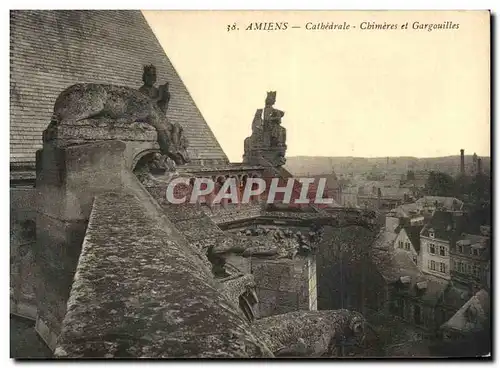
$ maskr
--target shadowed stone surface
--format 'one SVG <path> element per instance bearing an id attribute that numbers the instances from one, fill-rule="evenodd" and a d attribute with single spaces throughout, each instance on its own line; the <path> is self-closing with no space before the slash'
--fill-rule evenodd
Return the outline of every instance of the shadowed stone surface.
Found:
<path id="1" fill-rule="evenodd" d="M 16 359 L 46 359 L 52 357 L 52 353 L 43 341 L 37 334 L 34 328 L 35 322 L 27 319 L 14 316 L 11 315 L 10 320 L 10 357 Z"/>
<path id="2" fill-rule="evenodd" d="M 35 236 L 36 230 L 35 220 L 36 216 L 32 208 L 34 200 L 34 190 L 30 188 L 22 188 L 18 189 L 11 189 L 10 194 L 10 287 L 10 312 L 24 317 L 32 318 L 36 318 L 36 301 L 34 287 L 36 280 L 36 276 L 34 271 L 36 262 L 33 251 L 36 240 Z"/>
<path id="3" fill-rule="evenodd" d="M 187 244 L 180 244 L 170 240 L 167 234 L 158 227 L 135 197 L 130 195 L 110 193 L 96 197 L 77 269 L 59 342 L 55 355 L 61 357 L 195 357 L 203 358 L 218 357 L 272 357 L 271 353 L 262 342 L 256 339 L 250 326 L 219 291 L 217 285 Z"/>

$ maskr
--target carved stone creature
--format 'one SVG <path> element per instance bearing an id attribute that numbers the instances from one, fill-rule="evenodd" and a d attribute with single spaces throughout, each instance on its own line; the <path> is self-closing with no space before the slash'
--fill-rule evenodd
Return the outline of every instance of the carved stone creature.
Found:
<path id="1" fill-rule="evenodd" d="M 267 94 L 265 102 L 264 114 L 263 119 L 265 121 L 269 121 L 275 109 L 274 110 L 273 106 L 276 102 L 276 91 L 268 91 Z"/>
<path id="2" fill-rule="evenodd" d="M 254 133 L 260 130 L 262 130 L 263 124 L 262 117 L 263 109 L 257 109 L 252 123 L 252 132 L 254 132 Z"/>
<path id="3" fill-rule="evenodd" d="M 366 322 L 363 316 L 358 312 L 342 309 L 340 310 L 306 311 L 297 311 L 263 318 L 254 322 L 254 326 L 264 335 L 264 342 L 277 357 L 296 356 L 321 357 L 329 357 L 334 356 L 338 342 L 350 339 L 362 344 L 365 332 L 364 328 Z"/>
<path id="4" fill-rule="evenodd" d="M 255 321 L 255 314 L 254 309 L 258 302 L 258 299 L 255 288 L 256 286 L 253 275 L 247 274 L 239 273 L 220 280 L 221 284 L 221 290 L 226 296 L 235 306 L 235 308 L 240 310 L 244 314 L 246 319 L 250 322 Z"/>
<path id="5" fill-rule="evenodd" d="M 187 144 L 182 135 L 182 127 L 178 124 L 169 123 L 164 113 L 158 105 L 156 100 L 151 98 L 144 93 L 128 87 L 102 84 L 75 84 L 63 91 L 58 97 L 54 106 L 52 125 L 66 124 L 71 125 L 81 120 L 88 119 L 106 119 L 120 124 L 139 122 L 150 124 L 156 129 L 161 152 L 172 159 L 179 165 L 189 161 L 186 149 Z M 167 89 L 163 88 L 161 93 L 166 93 Z"/>
<path id="6" fill-rule="evenodd" d="M 276 91 L 271 91 L 266 94 L 265 108 L 257 110 L 252 123 L 252 135 L 244 140 L 244 163 L 251 163 L 255 162 L 260 163 L 262 158 L 273 166 L 281 166 L 285 163 L 286 139 L 286 129 L 281 126 L 281 120 L 284 115 L 284 112 L 273 107 L 276 101 Z"/>
<path id="7" fill-rule="evenodd" d="M 143 69 L 143 74 L 142 79 L 144 83 L 138 90 L 147 95 L 154 100 L 159 100 L 160 96 L 159 95 L 159 90 L 154 86 L 157 80 L 156 66 L 152 65 L 145 65 Z"/>
<path id="8" fill-rule="evenodd" d="M 266 105 L 264 109 L 264 121 L 263 125 L 264 127 L 265 135 L 268 135 L 269 143 L 271 147 L 275 147 L 284 146 L 286 142 L 286 129 L 281 126 L 281 120 L 285 113 L 284 112 L 273 107 L 276 101 L 276 91 L 269 91 L 267 95 L 265 103 Z"/>
<path id="9" fill-rule="evenodd" d="M 153 65 L 145 65 L 143 72 L 143 80 L 144 84 L 138 90 L 147 95 L 152 99 L 156 101 L 159 108 L 165 113 L 167 112 L 168 108 L 168 104 L 170 100 L 171 96 L 169 89 L 169 83 L 167 82 L 158 88 L 154 86 L 157 80 L 156 67 Z"/>
<path id="10" fill-rule="evenodd" d="M 212 264 L 212 272 L 216 279 L 219 283 L 221 291 L 234 306 L 235 310 L 239 310 L 250 323 L 255 319 L 254 308 L 258 302 L 258 298 L 256 293 L 255 286 L 256 286 L 253 275 L 249 274 L 245 274 L 239 270 L 236 266 L 226 262 L 224 258 L 216 253 L 214 247 L 208 248 L 207 257 L 208 261 Z"/>

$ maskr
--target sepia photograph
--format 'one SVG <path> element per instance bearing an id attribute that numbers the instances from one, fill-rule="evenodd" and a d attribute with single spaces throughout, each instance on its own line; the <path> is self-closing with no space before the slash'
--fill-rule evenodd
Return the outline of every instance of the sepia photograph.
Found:
<path id="1" fill-rule="evenodd" d="M 492 14 L 487 10 L 39 10 L 10 10 L 10 358 L 15 360 L 122 359 L 333 359 L 338 360 L 467 358 L 492 360 L 492 128 L 491 96 Z"/>

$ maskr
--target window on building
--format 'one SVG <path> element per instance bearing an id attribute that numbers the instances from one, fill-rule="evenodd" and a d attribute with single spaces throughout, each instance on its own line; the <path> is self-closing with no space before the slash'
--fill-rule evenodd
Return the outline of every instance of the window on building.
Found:
<path id="1" fill-rule="evenodd" d="M 435 254 L 436 253 L 435 244 L 431 244 L 433 243 L 429 244 L 429 251 L 431 254 Z"/>
<path id="2" fill-rule="evenodd" d="M 400 302 L 400 307 L 398 313 L 401 318 L 405 318 L 406 313 L 406 303 L 405 299 L 401 299 Z"/>
<path id="3" fill-rule="evenodd" d="M 413 256 L 413 261 L 416 265 L 417 263 L 417 257 L 415 256 Z"/>
<path id="4" fill-rule="evenodd" d="M 472 268 L 471 264 L 468 264 L 467 262 L 466 267 L 466 273 L 468 274 L 472 274 Z"/>
<path id="5" fill-rule="evenodd" d="M 445 263 L 441 262 L 439 264 L 439 271 L 442 273 L 446 273 L 446 267 Z"/>
<path id="6" fill-rule="evenodd" d="M 398 243 L 398 247 L 400 248 L 403 248 L 403 242 L 401 239 Z"/>
<path id="7" fill-rule="evenodd" d="M 475 265 L 474 268 L 474 274 L 476 277 L 480 277 L 481 271 L 480 267 L 479 265 Z"/>
<path id="8" fill-rule="evenodd" d="M 409 242 L 405 242 L 405 248 L 406 250 L 410 250 L 410 243 Z"/>
<path id="9" fill-rule="evenodd" d="M 441 256 L 445 256 L 445 247 L 443 246 L 439 246 L 439 255 Z"/>
<path id="10" fill-rule="evenodd" d="M 475 256 L 479 256 L 479 249 L 473 248 L 471 248 L 471 255 Z"/>
<path id="11" fill-rule="evenodd" d="M 432 260 L 430 261 L 429 262 L 429 266 L 430 270 L 436 270 L 436 262 Z"/>
<path id="12" fill-rule="evenodd" d="M 463 249 L 464 250 L 462 245 L 458 245 L 457 247 L 457 251 L 460 253 L 463 253 Z"/>
<path id="13" fill-rule="evenodd" d="M 458 272 L 463 273 L 464 273 L 464 263 L 462 262 L 457 262 L 458 268 Z"/>
<path id="14" fill-rule="evenodd" d="M 429 237 L 434 238 L 434 232 L 429 232 Z"/>

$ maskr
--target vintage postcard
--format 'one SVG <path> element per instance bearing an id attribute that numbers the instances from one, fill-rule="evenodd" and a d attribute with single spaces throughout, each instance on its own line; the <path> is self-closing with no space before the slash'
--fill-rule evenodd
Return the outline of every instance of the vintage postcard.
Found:
<path id="1" fill-rule="evenodd" d="M 10 19 L 10 358 L 183 358 L 431 358 L 446 357 L 491 358 L 491 204 L 490 11 L 192 11 L 86 10 L 11 10 Z"/>

